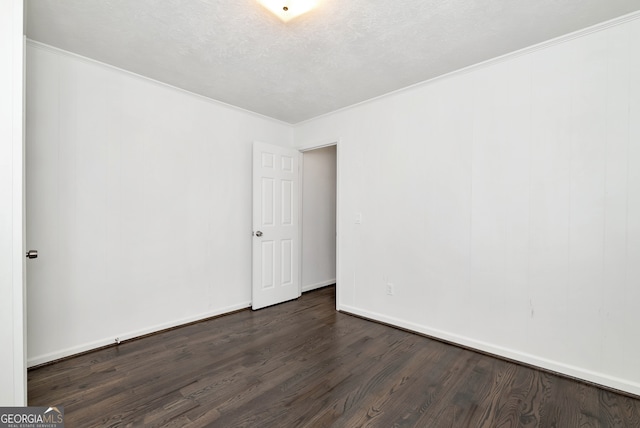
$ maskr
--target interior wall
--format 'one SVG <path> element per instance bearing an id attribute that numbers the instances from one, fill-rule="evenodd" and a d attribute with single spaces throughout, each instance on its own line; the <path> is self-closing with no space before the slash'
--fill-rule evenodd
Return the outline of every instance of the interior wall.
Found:
<path id="1" fill-rule="evenodd" d="M 295 130 L 295 142 L 300 146 L 339 137 L 342 150 L 339 167 L 340 245 L 338 305 L 340 309 L 640 395 L 640 342 L 634 340 L 640 320 L 640 187 L 640 20 L 636 18 L 486 64 L 298 125 Z M 395 295 L 386 295 L 386 283 L 395 284 Z M 354 224 L 355 214 L 362 213 L 362 224 Z"/>
<path id="2" fill-rule="evenodd" d="M 335 283 L 336 275 L 336 145 L 303 152 L 302 212 L 302 292 L 308 291 Z"/>
<path id="3" fill-rule="evenodd" d="M 254 140 L 292 146 L 292 126 L 237 109 L 113 68 L 29 41 L 27 47 L 27 239 L 29 246 L 40 250 L 40 258 L 29 266 L 28 309 L 28 361 L 30 366 L 167 327 L 251 306 L 251 149 Z"/>
<path id="4" fill-rule="evenodd" d="M 24 253 L 23 236 L 23 61 L 23 0 L 0 0 L 0 342 L 2 349 L 0 353 L 0 406 L 26 406 L 26 377 L 24 331 L 24 299 L 23 276 Z"/>

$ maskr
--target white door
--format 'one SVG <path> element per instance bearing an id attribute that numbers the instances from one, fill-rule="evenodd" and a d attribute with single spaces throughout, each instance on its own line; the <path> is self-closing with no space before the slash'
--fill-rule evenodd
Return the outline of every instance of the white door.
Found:
<path id="1" fill-rule="evenodd" d="M 300 297 L 299 272 L 299 180 L 298 170 L 299 154 L 297 150 L 256 142 L 253 148 L 253 239 L 252 296 L 252 306 L 254 310 Z"/>

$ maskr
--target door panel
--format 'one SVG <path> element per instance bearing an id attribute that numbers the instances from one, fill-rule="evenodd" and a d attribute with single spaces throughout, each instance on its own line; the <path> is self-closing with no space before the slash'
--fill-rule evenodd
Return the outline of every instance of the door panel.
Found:
<path id="1" fill-rule="evenodd" d="M 293 149 L 261 143 L 254 143 L 253 164 L 253 266 L 252 307 L 257 309 L 300 297 L 299 276 L 299 201 L 298 152 Z"/>
<path id="2" fill-rule="evenodd" d="M 288 239 L 283 239 L 281 242 L 281 282 L 283 286 L 287 286 L 292 285 L 293 281 L 293 266 L 294 262 L 293 257 L 293 244 L 292 240 Z"/>
<path id="3" fill-rule="evenodd" d="M 262 249 L 261 250 L 262 264 L 261 262 L 262 282 L 261 287 L 263 290 L 273 288 L 274 284 L 274 271 L 275 273 L 274 264 L 274 241 L 262 241 L 261 244 Z"/>
<path id="4" fill-rule="evenodd" d="M 293 182 L 290 180 L 281 180 L 282 209 L 281 224 L 289 226 L 293 224 L 293 209 L 294 211 L 293 202 Z"/>

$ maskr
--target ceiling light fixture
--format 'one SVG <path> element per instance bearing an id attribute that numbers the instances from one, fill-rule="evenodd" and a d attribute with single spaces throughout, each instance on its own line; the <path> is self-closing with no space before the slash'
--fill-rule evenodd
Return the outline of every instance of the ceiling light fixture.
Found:
<path id="1" fill-rule="evenodd" d="M 319 0 L 258 0 L 258 2 L 281 19 L 282 21 L 286 22 L 311 10 L 316 6 Z"/>

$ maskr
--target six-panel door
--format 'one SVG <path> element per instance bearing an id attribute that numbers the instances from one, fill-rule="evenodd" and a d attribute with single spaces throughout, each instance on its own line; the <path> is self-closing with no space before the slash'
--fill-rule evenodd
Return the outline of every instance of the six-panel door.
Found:
<path id="1" fill-rule="evenodd" d="M 252 308 L 256 309 L 297 298 L 300 294 L 298 279 L 299 260 L 298 189 L 299 182 L 298 169 L 298 152 L 292 149 L 261 143 L 254 143 L 253 164 L 253 280 L 252 291 Z"/>

